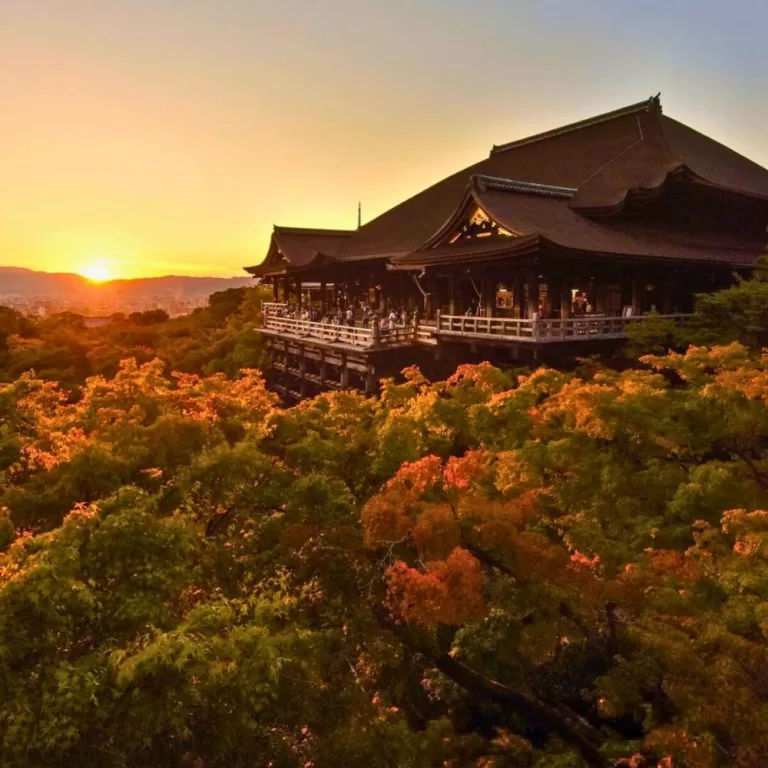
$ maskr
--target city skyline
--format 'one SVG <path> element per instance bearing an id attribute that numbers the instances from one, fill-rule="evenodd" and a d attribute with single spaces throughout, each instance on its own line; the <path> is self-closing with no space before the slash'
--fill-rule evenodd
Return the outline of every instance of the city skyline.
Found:
<path id="1" fill-rule="evenodd" d="M 235 276 L 265 256 L 272 224 L 354 229 L 361 199 L 364 223 L 461 166 L 476 162 L 497 144 L 628 104 L 661 91 L 665 108 L 678 119 L 765 166 L 768 152 L 763 136 L 768 107 L 763 80 L 768 58 L 762 37 L 768 10 L 753 3 L 678 2 L 671 8 L 654 0 L 640 7 L 619 8 L 607 2 L 514 4 L 485 0 L 470 8 L 453 0 L 379 3 L 331 0 L 321 6 L 295 0 L 279 4 L 238 0 L 217 4 L 190 0 L 182 12 L 150 1 L 88 3 L 84 0 L 10 0 L 0 12 L 0 65 L 13 75 L 0 82 L 5 134 L 0 142 L 0 264 L 83 274 L 97 280 L 177 274 Z"/>

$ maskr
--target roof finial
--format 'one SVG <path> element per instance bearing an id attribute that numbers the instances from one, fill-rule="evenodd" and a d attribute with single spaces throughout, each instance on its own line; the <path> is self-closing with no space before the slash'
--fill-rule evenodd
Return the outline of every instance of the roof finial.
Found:
<path id="1" fill-rule="evenodd" d="M 358 221 L 357 225 L 358 229 L 361 228 L 362 224 L 361 205 L 361 201 L 359 201 L 358 204 Z"/>
<path id="2" fill-rule="evenodd" d="M 652 109 L 657 109 L 660 113 L 662 108 L 661 105 L 661 91 L 654 96 L 651 97 L 649 101 Z"/>

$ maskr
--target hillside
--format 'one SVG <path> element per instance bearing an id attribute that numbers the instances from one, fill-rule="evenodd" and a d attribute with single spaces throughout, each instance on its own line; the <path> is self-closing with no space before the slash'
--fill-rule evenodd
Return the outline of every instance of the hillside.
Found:
<path id="1" fill-rule="evenodd" d="M 16 296 L 24 298 L 43 298 L 56 300 L 76 298 L 81 301 L 89 301 L 96 297 L 129 300 L 145 299 L 160 296 L 191 300 L 202 299 L 215 292 L 255 284 L 251 277 L 228 278 L 175 276 L 110 281 L 96 285 L 80 275 L 69 273 L 50 273 L 15 267 L 0 267 L 0 296 Z"/>

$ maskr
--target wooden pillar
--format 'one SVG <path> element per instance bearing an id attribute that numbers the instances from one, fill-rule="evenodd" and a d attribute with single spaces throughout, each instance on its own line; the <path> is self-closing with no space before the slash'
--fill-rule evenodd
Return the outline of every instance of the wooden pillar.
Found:
<path id="1" fill-rule="evenodd" d="M 327 376 L 327 364 L 325 358 L 325 352 L 321 347 L 319 354 L 320 358 L 319 367 L 319 373 L 322 387 L 325 387 Z"/>
<path id="2" fill-rule="evenodd" d="M 327 290 L 325 281 L 322 281 L 320 285 L 320 295 L 321 311 L 323 314 L 326 310 L 326 306 L 327 296 L 326 297 Z"/>
<path id="3" fill-rule="evenodd" d="M 667 281 L 662 281 L 659 288 L 660 292 L 661 314 L 672 314 L 672 285 Z"/>
<path id="4" fill-rule="evenodd" d="M 302 307 L 303 302 L 302 289 L 302 283 L 300 278 L 297 278 L 296 281 L 297 301 L 297 305 L 300 310 Z"/>
<path id="5" fill-rule="evenodd" d="M 374 375 L 372 366 L 368 366 L 366 373 L 365 380 L 365 393 L 370 395 L 374 394 L 376 386 L 376 381 Z"/>
<path id="6" fill-rule="evenodd" d="M 271 282 L 272 282 L 273 296 L 273 300 L 275 303 L 279 303 L 279 297 L 278 278 L 273 278 Z"/>
<path id="7" fill-rule="evenodd" d="M 563 320 L 569 318 L 571 314 L 572 304 L 572 295 L 571 290 L 570 277 L 566 274 L 560 279 L 560 316 Z"/>
<path id="8" fill-rule="evenodd" d="M 594 308 L 597 313 L 604 313 L 606 308 L 606 293 L 607 287 L 605 283 L 601 281 L 598 281 L 595 286 L 594 292 L 595 300 L 594 298 L 595 303 Z"/>
<path id="9" fill-rule="evenodd" d="M 298 359 L 298 365 L 300 373 L 299 391 L 302 397 L 303 398 L 307 396 L 308 388 L 308 383 L 306 377 L 306 359 L 303 348 L 302 350 L 301 348 Z"/>
<path id="10" fill-rule="evenodd" d="M 538 312 L 539 296 L 539 288 L 538 275 L 535 271 L 529 273 L 526 280 L 528 287 L 527 313 L 526 317 L 532 318 L 533 314 Z"/>
<path id="11" fill-rule="evenodd" d="M 341 355 L 341 360 L 340 381 L 342 389 L 347 389 L 349 386 L 349 370 L 347 367 L 347 362 L 346 353 L 342 352 Z"/>
<path id="12" fill-rule="evenodd" d="M 518 269 L 515 273 L 513 285 L 513 317 L 521 318 L 525 316 L 524 300 L 524 282 L 522 273 Z"/>
<path id="13" fill-rule="evenodd" d="M 287 304 L 289 301 L 290 294 L 290 290 L 289 279 L 287 275 L 283 277 L 283 302 Z"/>
<path id="14" fill-rule="evenodd" d="M 456 315 L 456 282 L 453 274 L 449 275 L 448 296 L 448 315 Z"/>
<path id="15" fill-rule="evenodd" d="M 546 297 L 543 301 L 542 313 L 542 317 L 549 318 L 553 316 L 553 308 L 556 300 L 559 299 L 559 289 L 557 286 L 557 279 L 550 274 L 546 278 L 546 283 L 547 293 Z"/>
<path id="16" fill-rule="evenodd" d="M 632 280 L 631 291 L 631 304 L 633 308 L 633 315 L 637 316 L 642 313 L 642 298 L 644 290 L 644 284 L 641 278 L 634 277 Z"/>
<path id="17" fill-rule="evenodd" d="M 493 317 L 496 304 L 496 300 L 497 284 L 495 279 L 490 277 L 485 277 L 483 280 L 483 286 L 482 291 L 484 298 L 485 308 L 485 317 Z"/>

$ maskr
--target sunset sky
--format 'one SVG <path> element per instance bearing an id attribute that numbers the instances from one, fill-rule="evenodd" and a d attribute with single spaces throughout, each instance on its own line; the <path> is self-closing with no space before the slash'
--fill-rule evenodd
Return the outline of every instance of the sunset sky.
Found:
<path id="1" fill-rule="evenodd" d="M 768 4 L 763 0 L 646 0 L 640 4 L 613 0 L 281 0 L 0 0 L 0 265 L 121 277 L 168 274 L 243 275 L 241 267 L 262 260 L 273 223 L 298 226 L 354 227 L 359 199 L 367 220 L 455 170 L 486 155 L 492 145 L 635 102 L 661 91 L 664 111 L 768 167 Z"/>

